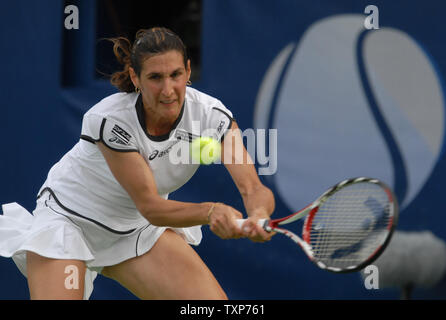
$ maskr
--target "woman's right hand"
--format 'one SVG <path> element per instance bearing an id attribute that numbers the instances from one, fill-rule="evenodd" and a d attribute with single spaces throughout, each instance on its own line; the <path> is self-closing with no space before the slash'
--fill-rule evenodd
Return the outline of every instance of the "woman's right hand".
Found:
<path id="1" fill-rule="evenodd" d="M 237 219 L 241 219 L 243 216 L 239 211 L 229 206 L 222 203 L 216 203 L 209 217 L 209 225 L 212 232 L 218 236 L 223 239 L 237 239 L 245 236 L 244 235 L 239 227 L 236 222 Z"/>

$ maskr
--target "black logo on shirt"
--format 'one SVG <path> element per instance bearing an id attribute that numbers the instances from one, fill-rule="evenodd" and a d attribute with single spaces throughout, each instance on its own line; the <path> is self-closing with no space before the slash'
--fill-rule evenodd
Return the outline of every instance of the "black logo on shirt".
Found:
<path id="1" fill-rule="evenodd" d="M 156 158 L 156 157 L 159 153 L 159 151 L 157 150 L 155 150 L 150 154 L 149 159 L 150 161 Z"/>
<path id="2" fill-rule="evenodd" d="M 180 139 L 178 139 L 169 146 L 164 150 L 163 151 L 155 150 L 150 154 L 149 159 L 151 161 L 155 159 L 156 157 L 160 158 L 168 154 L 175 145 L 180 142 Z"/>
<path id="3" fill-rule="evenodd" d="M 222 130 L 225 123 L 225 122 L 226 121 L 222 120 L 219 125 L 217 129 L 218 133 L 221 133 L 221 129 Z"/>
<path id="4" fill-rule="evenodd" d="M 131 135 L 128 133 L 123 129 L 117 125 L 115 125 L 111 131 L 111 133 L 115 136 L 111 138 L 110 137 L 109 142 L 113 142 L 118 144 L 127 145 L 130 143 Z"/>
<path id="5" fill-rule="evenodd" d="M 186 131 L 185 130 L 177 129 L 175 132 L 175 137 L 177 140 L 181 140 L 185 141 L 190 142 L 194 139 L 198 137 L 200 137 L 199 136 Z"/>

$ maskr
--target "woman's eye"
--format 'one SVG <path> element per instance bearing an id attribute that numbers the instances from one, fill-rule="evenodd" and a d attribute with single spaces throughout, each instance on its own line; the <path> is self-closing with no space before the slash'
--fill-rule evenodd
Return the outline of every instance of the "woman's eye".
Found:
<path id="1" fill-rule="evenodd" d="M 173 78 L 176 78 L 180 76 L 181 74 L 181 72 L 174 72 L 172 75 Z"/>

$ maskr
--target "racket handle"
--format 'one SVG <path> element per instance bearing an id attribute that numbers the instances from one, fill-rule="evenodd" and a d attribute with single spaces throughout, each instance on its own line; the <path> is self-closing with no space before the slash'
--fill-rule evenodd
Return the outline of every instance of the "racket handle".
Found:
<path id="1" fill-rule="evenodd" d="M 260 227 L 265 228 L 265 224 L 266 226 L 267 224 L 268 219 L 259 219 L 257 223 Z M 239 228 L 241 228 L 243 224 L 247 219 L 236 219 L 236 222 Z"/>

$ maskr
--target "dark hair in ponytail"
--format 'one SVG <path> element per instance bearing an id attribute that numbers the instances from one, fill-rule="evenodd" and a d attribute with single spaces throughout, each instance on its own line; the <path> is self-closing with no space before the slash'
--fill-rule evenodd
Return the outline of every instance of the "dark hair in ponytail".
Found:
<path id="1" fill-rule="evenodd" d="M 111 83 L 121 91 L 130 93 L 136 90 L 130 78 L 129 68 L 132 67 L 137 75 L 140 76 L 144 60 L 152 56 L 174 50 L 182 54 L 184 65 L 186 68 L 188 59 L 185 45 L 177 35 L 169 29 L 161 27 L 156 27 L 147 30 L 143 29 L 139 30 L 136 34 L 135 40 L 133 44 L 125 37 L 119 37 L 107 39 L 113 42 L 113 51 L 118 62 L 124 66 L 124 70 L 113 73 L 111 77 Z"/>

